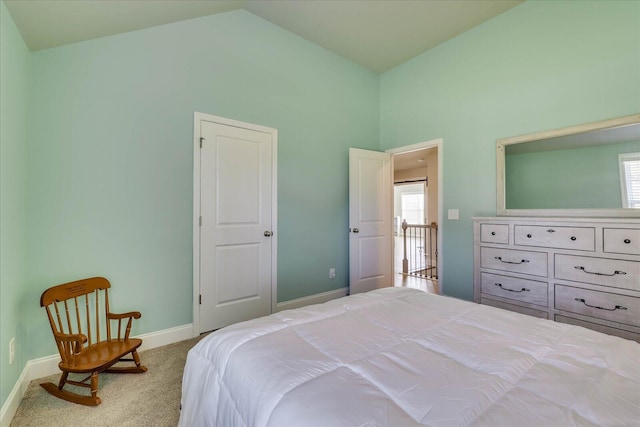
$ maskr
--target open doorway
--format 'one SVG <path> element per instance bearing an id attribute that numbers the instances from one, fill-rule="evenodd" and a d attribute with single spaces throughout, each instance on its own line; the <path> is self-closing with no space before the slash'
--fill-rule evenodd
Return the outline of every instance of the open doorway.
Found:
<path id="1" fill-rule="evenodd" d="M 438 255 L 441 244 L 438 240 L 438 226 L 441 216 L 439 183 L 441 158 L 439 151 L 440 139 L 433 144 L 425 143 L 392 151 L 394 194 L 394 275 L 394 286 L 412 287 L 435 293 L 441 293 L 438 271 L 439 262 Z"/>

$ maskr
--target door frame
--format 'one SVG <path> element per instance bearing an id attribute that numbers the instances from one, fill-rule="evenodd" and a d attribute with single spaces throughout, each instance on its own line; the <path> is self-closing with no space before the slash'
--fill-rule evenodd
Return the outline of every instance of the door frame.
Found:
<path id="1" fill-rule="evenodd" d="M 393 185 L 394 167 L 394 155 L 430 148 L 437 148 L 438 178 L 438 207 L 437 212 L 438 234 L 437 248 L 438 254 L 437 268 L 438 274 L 438 293 L 443 295 L 444 281 L 444 277 L 443 260 L 442 256 L 443 252 L 442 248 L 444 235 L 443 230 L 443 164 L 443 138 L 438 138 L 432 140 L 386 150 L 386 152 L 391 154 L 391 185 Z M 392 255 L 392 272 L 395 272 L 395 261 Z M 393 217 L 391 222 L 393 227 Z"/>
<path id="2" fill-rule="evenodd" d="M 271 240 L 271 313 L 276 312 L 277 298 L 277 240 L 278 236 L 277 203 L 277 139 L 278 133 L 277 129 L 194 111 L 193 154 L 193 254 L 193 337 L 200 336 L 200 304 L 199 300 L 200 292 L 200 238 L 201 184 L 200 180 L 201 176 L 201 154 L 200 147 L 201 135 L 200 124 L 204 121 L 270 134 L 272 138 L 272 202 L 271 207 L 272 224 L 271 229 L 272 233 Z"/>

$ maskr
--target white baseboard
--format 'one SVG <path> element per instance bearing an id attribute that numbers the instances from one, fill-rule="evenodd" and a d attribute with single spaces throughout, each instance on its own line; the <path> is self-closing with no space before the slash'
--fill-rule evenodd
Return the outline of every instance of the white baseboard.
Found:
<path id="1" fill-rule="evenodd" d="M 276 311 L 280 311 L 297 308 L 313 304 L 323 303 L 335 299 L 346 296 L 348 293 L 348 287 L 347 287 L 325 292 L 305 297 L 287 301 L 285 302 L 277 303 L 276 307 Z"/>
<path id="2" fill-rule="evenodd" d="M 60 360 L 60 356 L 58 354 L 30 360 L 26 363 L 25 367 L 0 411 L 0 427 L 9 427 L 30 382 L 35 379 L 40 378 L 59 373 L 58 364 Z M 138 351 L 148 350 L 192 338 L 193 338 L 193 325 L 189 324 L 160 331 L 144 334 L 136 336 L 144 341 Z"/>
<path id="3" fill-rule="evenodd" d="M 150 333 L 140 335 L 136 338 L 140 338 L 144 341 L 138 351 L 142 351 L 151 349 L 171 344 L 185 340 L 190 339 L 194 337 L 193 325 L 191 324 L 181 326 Z"/>
<path id="4" fill-rule="evenodd" d="M 20 402 L 26 391 L 28 385 L 30 381 L 26 379 L 27 367 L 26 365 L 25 367 L 0 411 L 0 427 L 9 427 L 12 420 L 19 406 Z"/>

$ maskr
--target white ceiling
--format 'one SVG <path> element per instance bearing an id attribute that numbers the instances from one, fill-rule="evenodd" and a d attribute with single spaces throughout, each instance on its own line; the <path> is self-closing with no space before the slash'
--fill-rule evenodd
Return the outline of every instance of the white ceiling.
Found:
<path id="1" fill-rule="evenodd" d="M 30 50 L 34 51 L 192 18 L 239 9 L 244 9 L 369 69 L 380 74 L 476 26 L 521 3 L 522 0 L 248 0 L 10 0 L 3 0 Z"/>
<path id="2" fill-rule="evenodd" d="M 431 152 L 437 151 L 436 146 L 431 148 L 424 149 L 403 153 L 397 154 L 393 156 L 394 162 L 394 171 L 409 170 L 419 168 L 427 168 L 427 158 Z"/>

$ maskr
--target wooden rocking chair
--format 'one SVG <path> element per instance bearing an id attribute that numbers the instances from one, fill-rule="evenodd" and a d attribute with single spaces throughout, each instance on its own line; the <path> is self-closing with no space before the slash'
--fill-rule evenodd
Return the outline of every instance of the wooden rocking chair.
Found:
<path id="1" fill-rule="evenodd" d="M 144 373 L 148 369 L 141 365 L 137 350 L 142 343 L 141 339 L 129 338 L 132 320 L 142 317 L 138 311 L 119 314 L 109 312 L 108 289 L 111 285 L 106 278 L 96 277 L 59 285 L 48 289 L 42 294 L 40 304 L 45 307 L 61 359 L 59 366 L 62 373 L 58 386 L 50 382 L 40 384 L 49 393 L 64 400 L 88 406 L 95 406 L 101 404 L 101 399 L 97 396 L 98 384 L 98 375 L 103 372 L 116 373 Z M 90 388 L 91 396 L 83 395 L 62 389 L 67 384 Z M 71 374 L 90 374 L 85 378 L 77 382 L 67 378 Z M 134 362 L 136 366 L 124 367 L 112 367 L 120 361 Z M 101 339 L 101 328 L 106 328 L 106 337 Z M 112 336 L 112 322 L 117 329 Z M 122 358 L 129 354 L 133 357 L 128 359 Z"/>

